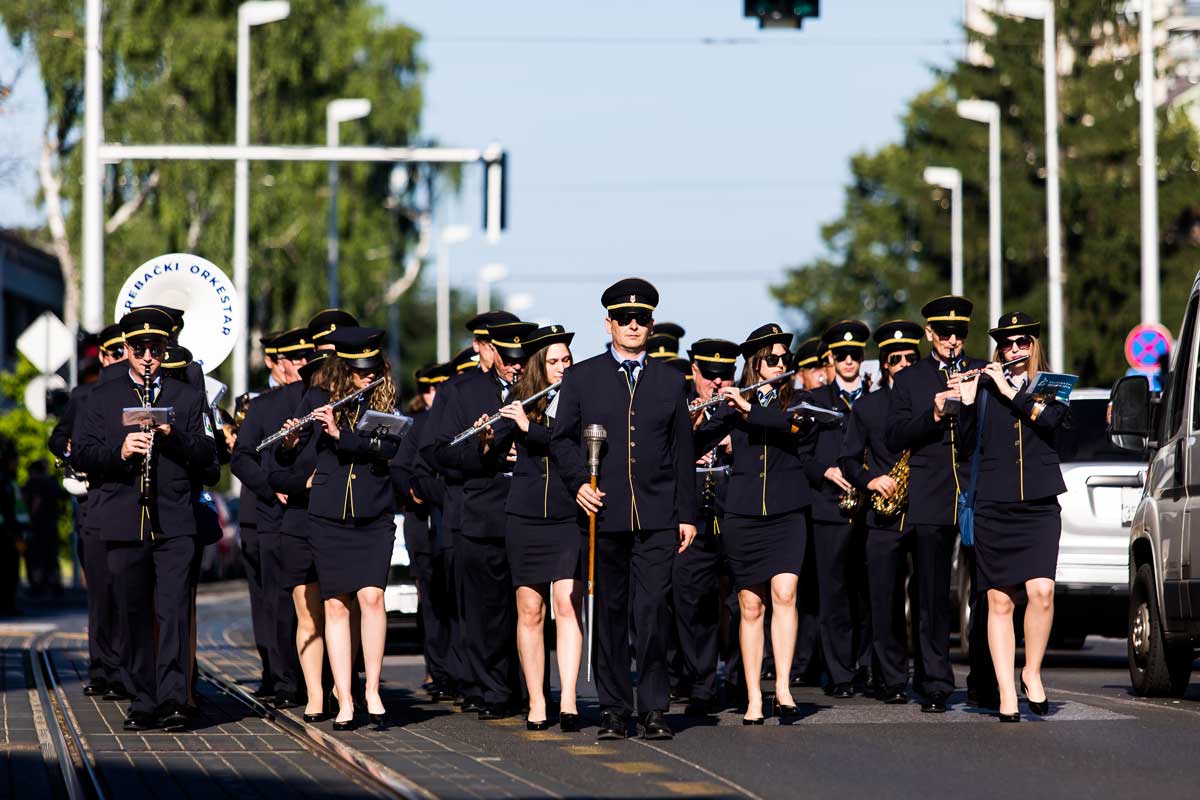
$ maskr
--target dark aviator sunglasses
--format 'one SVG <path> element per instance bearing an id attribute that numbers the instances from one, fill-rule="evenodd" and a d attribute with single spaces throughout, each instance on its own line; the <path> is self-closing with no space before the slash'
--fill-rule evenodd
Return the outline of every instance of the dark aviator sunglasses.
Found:
<path id="1" fill-rule="evenodd" d="M 648 327 L 652 319 L 652 314 L 648 311 L 617 311 L 610 314 L 610 319 L 616 323 L 619 327 L 628 327 L 634 320 L 642 327 Z"/>
<path id="2" fill-rule="evenodd" d="M 766 365 L 773 368 L 781 365 L 785 367 L 790 366 L 791 360 L 791 354 L 787 353 L 781 354 L 769 353 L 762 358 Z"/>
<path id="3" fill-rule="evenodd" d="M 903 352 L 889 355 L 886 362 L 888 366 L 893 367 L 899 366 L 902 362 L 910 365 L 916 363 L 918 356 L 916 352 Z"/>
<path id="4" fill-rule="evenodd" d="M 1019 349 L 1028 349 L 1032 344 L 1032 337 L 1025 335 L 1005 339 L 1001 346 L 1002 350 Z"/>

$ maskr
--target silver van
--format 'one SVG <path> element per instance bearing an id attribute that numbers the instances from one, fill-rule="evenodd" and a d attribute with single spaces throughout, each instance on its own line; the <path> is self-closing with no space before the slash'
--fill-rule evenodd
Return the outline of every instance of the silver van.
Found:
<path id="1" fill-rule="evenodd" d="M 1129 539 L 1129 567 L 1128 658 L 1133 690 L 1139 695 L 1181 696 L 1186 692 L 1200 636 L 1200 381 L 1197 376 L 1198 354 L 1197 316 L 1200 309 L 1200 274 L 1193 285 L 1160 397 L 1152 393 L 1147 377 L 1133 376 L 1122 378 L 1113 388 L 1109 436 L 1112 443 L 1147 459 L 1145 487 L 1133 516 Z"/>

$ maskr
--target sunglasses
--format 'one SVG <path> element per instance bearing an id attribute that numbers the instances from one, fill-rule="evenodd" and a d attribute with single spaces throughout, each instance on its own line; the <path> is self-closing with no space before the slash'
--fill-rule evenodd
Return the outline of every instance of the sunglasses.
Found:
<path id="1" fill-rule="evenodd" d="M 936 336 L 941 339 L 947 339 L 954 336 L 961 340 L 966 338 L 968 329 L 965 325 L 943 324 L 934 323 L 930 326 Z"/>
<path id="2" fill-rule="evenodd" d="M 703 369 L 700 369 L 700 373 L 703 378 L 711 381 L 719 379 L 722 379 L 726 381 L 732 381 L 734 377 L 734 373 L 729 371 L 711 371 Z"/>
<path id="3" fill-rule="evenodd" d="M 785 367 L 789 366 L 791 362 L 791 353 L 780 354 L 770 353 L 763 357 L 764 363 L 770 367 L 776 367 L 781 365 Z"/>
<path id="4" fill-rule="evenodd" d="M 620 327 L 626 327 L 635 321 L 642 327 L 648 327 L 652 319 L 652 315 L 649 311 L 641 310 L 636 311 L 618 311 L 611 313 L 609 318 Z"/>
<path id="5" fill-rule="evenodd" d="M 125 347 L 123 346 L 117 346 L 110 348 L 104 350 L 104 353 L 111 358 L 118 360 L 125 358 Z"/>
<path id="6" fill-rule="evenodd" d="M 1028 349 L 1032 344 L 1032 337 L 1027 335 L 1023 335 L 1006 339 L 1001 345 L 1001 350 L 1018 349 Z"/>
<path id="7" fill-rule="evenodd" d="M 902 363 L 910 365 L 916 363 L 918 359 L 918 354 L 914 352 L 904 352 L 902 353 L 896 353 L 889 355 L 886 362 L 888 366 L 893 367 L 898 366 Z"/>
<path id="8" fill-rule="evenodd" d="M 857 348 L 849 348 L 833 355 L 834 363 L 848 360 L 852 360 L 860 363 L 863 359 L 863 352 Z"/>
<path id="9" fill-rule="evenodd" d="M 140 358 L 147 353 L 156 360 L 160 360 L 165 356 L 167 347 L 165 344 L 128 344 L 128 349 L 136 358 Z"/>

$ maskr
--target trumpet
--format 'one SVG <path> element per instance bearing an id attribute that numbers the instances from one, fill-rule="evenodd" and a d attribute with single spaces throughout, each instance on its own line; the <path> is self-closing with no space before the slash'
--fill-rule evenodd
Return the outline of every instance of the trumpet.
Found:
<path id="1" fill-rule="evenodd" d="M 285 426 L 275 433 L 262 440 L 256 447 L 256 452 L 260 452 L 314 421 L 316 417 L 314 411 L 297 420 L 293 425 Z M 351 402 L 355 402 L 384 381 L 386 377 L 380 377 L 373 381 L 365 387 L 329 405 L 330 408 L 334 410 Z"/>
<path id="2" fill-rule="evenodd" d="M 773 378 L 767 379 L 739 389 L 739 394 L 746 394 L 765 385 L 773 384 L 782 380 L 789 378 L 795 374 L 795 370 L 789 370 Z M 706 400 L 696 402 L 688 407 L 689 413 L 695 413 L 719 404 L 725 402 L 726 398 L 722 395 L 715 393 Z"/>
<path id="3" fill-rule="evenodd" d="M 502 418 L 499 412 L 489 417 L 482 423 L 462 431 L 451 440 L 450 446 L 456 446 L 485 430 Z M 521 401 L 521 407 L 524 408 L 544 396 L 558 389 L 561 384 L 561 380 Z"/>

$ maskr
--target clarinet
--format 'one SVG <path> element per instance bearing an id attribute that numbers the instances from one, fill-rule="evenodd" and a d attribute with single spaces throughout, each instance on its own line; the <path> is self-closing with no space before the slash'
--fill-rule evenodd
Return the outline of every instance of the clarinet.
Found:
<path id="1" fill-rule="evenodd" d="M 152 420 L 147 420 L 143 425 L 143 431 L 151 434 L 150 442 L 144 457 L 141 484 L 141 504 L 147 507 L 152 504 L 152 461 L 154 438 L 154 428 Z M 152 406 L 152 377 L 150 368 L 147 364 L 143 374 L 144 381 L 143 408 L 149 410 Z"/>

